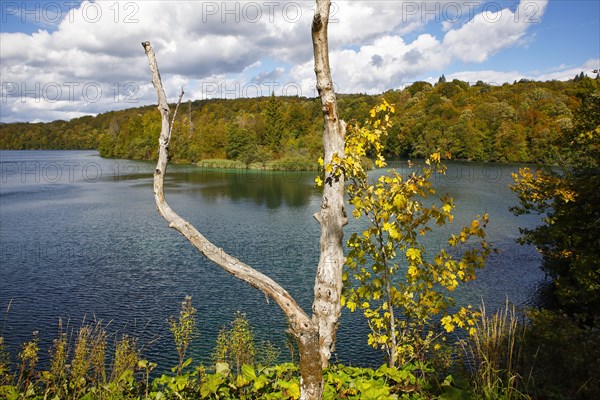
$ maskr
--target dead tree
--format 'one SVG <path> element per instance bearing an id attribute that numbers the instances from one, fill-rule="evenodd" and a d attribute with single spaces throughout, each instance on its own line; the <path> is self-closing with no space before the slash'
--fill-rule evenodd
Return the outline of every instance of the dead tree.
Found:
<path id="1" fill-rule="evenodd" d="M 158 99 L 158 106 L 161 116 L 161 130 L 159 140 L 159 156 L 154 175 L 154 193 L 158 211 L 168 222 L 170 227 L 176 230 L 186 238 L 205 256 L 226 271 L 261 291 L 276 302 L 288 318 L 291 332 L 297 341 L 299 347 L 301 382 L 301 400 L 321 400 L 323 392 L 322 368 L 328 365 L 329 359 L 335 345 L 335 338 L 340 312 L 340 299 L 342 283 L 342 268 L 344 261 L 342 242 L 342 228 L 346 222 L 343 193 L 344 176 L 325 176 L 321 210 L 314 215 L 321 227 L 320 244 L 320 258 L 317 270 L 314 291 L 313 313 L 310 317 L 297 303 L 284 288 L 270 278 L 228 254 L 205 238 L 197 229 L 172 210 L 165 200 L 164 191 L 164 181 L 167 168 L 172 128 L 169 108 L 160 75 L 155 54 L 149 42 L 143 42 Z M 322 102 L 325 127 L 323 136 L 324 160 L 327 164 L 335 153 L 343 157 L 345 124 L 338 119 L 336 100 L 329 67 L 327 36 L 330 0 L 318 0 L 312 28 L 317 86 Z"/>
<path id="2" fill-rule="evenodd" d="M 321 225 L 320 248 L 320 257 L 316 276 L 313 312 L 319 327 L 320 347 L 323 367 L 327 367 L 331 353 L 335 348 L 335 339 L 341 310 L 342 270 L 345 261 L 343 250 L 343 227 L 348 223 L 344 207 L 344 175 L 335 177 L 331 175 L 324 178 L 321 210 L 314 216 Z M 345 123 L 339 119 L 336 99 L 330 70 L 328 46 L 328 25 L 330 6 L 330 0 L 317 0 L 312 26 L 312 36 L 317 89 L 321 100 L 324 119 L 323 145 L 324 151 L 324 165 L 328 165 L 334 155 L 344 157 Z"/>

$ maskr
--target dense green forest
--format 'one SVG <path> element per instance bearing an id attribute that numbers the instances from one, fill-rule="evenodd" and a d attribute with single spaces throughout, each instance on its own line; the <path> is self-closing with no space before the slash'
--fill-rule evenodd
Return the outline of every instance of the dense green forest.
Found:
<path id="1" fill-rule="evenodd" d="M 600 87 L 600 78 L 592 79 L 581 75 L 570 81 L 537 82 L 524 80 L 500 86 L 493 86 L 480 81 L 473 85 L 457 80 L 449 82 L 442 76 L 434 86 L 426 82 L 416 82 L 402 90 L 391 90 L 381 95 L 339 95 L 340 116 L 347 121 L 363 118 L 382 96 L 397 107 L 392 117 L 393 127 L 386 142 L 386 157 L 426 157 L 437 149 L 452 154 L 453 158 L 468 160 L 555 163 L 560 151 L 554 143 L 573 126 L 573 113 L 581 104 L 581 96 Z M 171 147 L 174 162 L 195 162 L 208 159 L 222 159 L 237 160 L 247 165 L 254 162 L 263 163 L 269 160 L 298 161 L 316 160 L 321 152 L 322 118 L 319 99 L 271 96 L 259 98 L 219 99 L 189 101 L 182 104 L 177 115 Z M 135 159 L 155 159 L 157 155 L 156 141 L 160 130 L 160 118 L 153 105 L 50 123 L 16 123 L 0 125 L 0 149 L 98 149 L 103 157 Z"/>

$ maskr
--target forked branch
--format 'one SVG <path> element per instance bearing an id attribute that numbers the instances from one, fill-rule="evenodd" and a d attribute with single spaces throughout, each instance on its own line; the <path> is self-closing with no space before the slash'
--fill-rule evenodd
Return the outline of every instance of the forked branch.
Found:
<path id="1" fill-rule="evenodd" d="M 160 112 L 162 121 L 159 142 L 159 155 L 154 177 L 154 191 L 155 199 L 159 213 L 169 222 L 169 226 L 176 230 L 186 238 L 205 256 L 224 270 L 263 292 L 277 303 L 289 319 L 292 329 L 298 333 L 302 331 L 311 331 L 315 329 L 311 320 L 286 290 L 270 278 L 225 252 L 222 248 L 218 248 L 200 233 L 194 226 L 174 212 L 165 200 L 164 191 L 164 179 L 168 163 L 169 147 L 171 136 L 171 122 L 169 118 L 170 112 L 160 75 L 155 55 L 150 42 L 142 42 L 146 54 L 152 75 L 152 82 L 156 90 L 158 101 L 158 108 Z M 180 101 L 183 95 L 183 90 L 178 100 Z"/>

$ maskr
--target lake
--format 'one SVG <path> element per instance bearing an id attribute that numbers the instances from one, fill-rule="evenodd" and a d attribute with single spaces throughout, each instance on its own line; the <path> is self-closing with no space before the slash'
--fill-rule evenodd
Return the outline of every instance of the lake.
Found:
<path id="1" fill-rule="evenodd" d="M 287 357 L 284 315 L 274 302 L 204 259 L 186 240 L 169 227 L 156 211 L 152 190 L 154 163 L 100 158 L 96 151 L 0 151 L 0 335 L 4 335 L 9 351 L 16 355 L 22 342 L 31 338 L 32 331 L 40 331 L 42 362 L 52 341 L 57 335 L 59 317 L 70 330 L 95 319 L 104 321 L 115 336 L 127 333 L 138 337 L 144 356 L 164 369 L 176 365 L 176 352 L 165 320 L 176 314 L 185 295 L 192 295 L 201 332 L 192 349 L 194 359 L 208 363 L 219 329 L 233 319 L 235 311 L 246 313 L 259 341 L 269 340 L 282 348 L 282 357 Z M 164 190 L 171 207 L 217 245 L 281 283 L 307 311 L 312 303 L 314 275 L 318 259 L 319 226 L 312 216 L 320 207 L 320 192 L 313 187 L 315 172 L 230 171 L 210 170 L 188 165 L 170 165 Z M 455 220 L 445 232 L 456 232 L 478 214 L 489 212 L 488 238 L 500 252 L 491 256 L 476 280 L 458 291 L 458 302 L 478 305 L 483 299 L 489 311 L 504 305 L 506 299 L 520 307 L 536 305 L 538 289 L 546 280 L 539 268 L 540 258 L 534 248 L 517 245 L 518 226 L 533 227 L 540 221 L 536 216 L 514 217 L 507 209 L 518 201 L 507 186 L 518 165 L 449 162 L 447 175 L 433 177 L 438 193 L 449 193 L 456 201 Z M 367 326 L 361 314 L 343 311 L 334 360 L 360 366 L 378 366 L 383 356 L 366 345 Z M 352 219 L 346 229 L 346 238 L 363 224 Z M 439 232 L 430 239 L 434 249 L 443 241 Z"/>

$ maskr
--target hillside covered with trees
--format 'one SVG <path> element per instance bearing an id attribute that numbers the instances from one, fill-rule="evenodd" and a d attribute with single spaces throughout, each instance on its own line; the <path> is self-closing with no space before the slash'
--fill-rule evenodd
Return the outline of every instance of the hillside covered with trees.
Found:
<path id="1" fill-rule="evenodd" d="M 380 95 L 338 95 L 341 118 L 347 121 L 363 118 L 382 96 L 398 110 L 392 117 L 393 127 L 385 144 L 385 156 L 423 158 L 437 150 L 451 153 L 454 159 L 484 161 L 555 163 L 560 150 L 554 143 L 573 126 L 573 113 L 581 104 L 581 97 L 600 87 L 600 80 L 579 75 L 570 81 L 537 82 L 524 80 L 500 86 L 493 86 L 480 81 L 473 85 L 456 79 L 448 83 L 443 75 L 435 86 L 425 82 L 416 82 L 401 90 L 392 90 Z M 171 149 L 174 162 L 196 162 L 208 159 L 238 160 L 245 164 L 270 160 L 311 161 L 317 159 L 321 149 L 322 122 L 319 99 L 271 96 L 255 98 L 197 100 L 181 103 L 174 129 Z M 157 158 L 156 134 L 160 131 L 160 119 L 153 105 L 50 123 L 16 123 L 0 125 L 0 149 L 98 149 L 103 157 L 152 160 Z"/>

